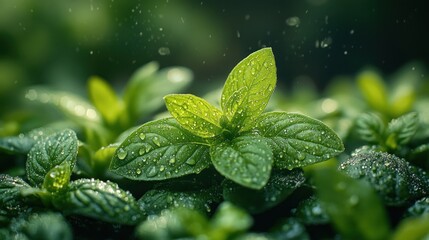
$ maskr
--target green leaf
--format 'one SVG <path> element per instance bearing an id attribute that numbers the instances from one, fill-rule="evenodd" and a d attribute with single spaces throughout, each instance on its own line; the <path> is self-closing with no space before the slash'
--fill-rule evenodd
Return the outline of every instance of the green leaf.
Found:
<path id="1" fill-rule="evenodd" d="M 314 180 L 319 198 L 322 202 L 322 205 L 329 215 L 336 230 L 346 239 L 389 239 L 390 228 L 385 210 L 380 200 L 375 192 L 367 182 L 350 178 L 333 169 L 320 169 L 314 172 Z"/>
<path id="2" fill-rule="evenodd" d="M 389 108 L 388 109 L 389 104 L 388 99 L 387 90 L 382 78 L 379 74 L 374 71 L 367 70 L 360 73 L 357 77 L 357 84 L 360 91 L 366 101 L 371 108 L 379 112 L 388 114 Z"/>
<path id="3" fill-rule="evenodd" d="M 126 87 L 124 95 L 124 99 L 127 109 L 127 111 L 130 115 L 131 119 L 136 119 L 147 116 L 163 106 L 162 98 L 166 95 L 172 93 L 176 93 L 181 91 L 190 84 L 193 78 L 193 73 L 189 69 L 182 67 L 172 67 L 163 69 L 157 72 L 158 68 L 158 63 L 151 62 L 139 69 L 134 73 Z"/>
<path id="4" fill-rule="evenodd" d="M 276 83 L 276 71 L 275 60 L 271 48 L 265 48 L 251 54 L 246 58 L 236 65 L 229 75 L 224 86 L 221 98 L 221 106 L 225 115 L 231 123 L 236 129 L 244 131 L 253 127 L 254 121 L 264 110 L 274 90 Z"/>
<path id="5" fill-rule="evenodd" d="M 413 205 L 408 208 L 406 214 L 408 216 L 420 216 L 424 215 L 429 216 L 429 197 L 425 197 L 421 199 L 416 201 Z"/>
<path id="6" fill-rule="evenodd" d="M 313 195 L 306 199 L 301 201 L 297 207 L 297 208 L 293 210 L 294 216 L 295 217 L 302 223 L 306 224 L 307 225 L 316 225 L 328 223 L 330 220 L 328 215 L 327 214 L 320 201 L 317 197 Z"/>
<path id="7" fill-rule="evenodd" d="M 20 211 L 23 206 L 23 198 L 21 192 L 22 190 L 32 188 L 25 181 L 18 177 L 14 177 L 4 174 L 0 174 L 0 209 L 8 212 L 9 213 L 16 213 L 20 212 Z"/>
<path id="8" fill-rule="evenodd" d="M 255 189 L 260 189 L 265 186 L 269 179 L 273 160 L 273 154 L 265 139 L 255 134 L 248 134 L 246 135 L 240 136 L 230 141 L 227 141 L 213 145 L 210 149 L 210 153 L 213 164 L 218 171 L 227 178 L 243 186 Z"/>
<path id="9" fill-rule="evenodd" d="M 110 170 L 115 173 L 130 179 L 137 180 L 160 180 L 177 177 L 194 173 L 198 173 L 210 166 L 210 158 L 208 148 L 204 140 L 192 134 L 183 128 L 172 118 L 168 118 L 150 122 L 143 125 L 131 134 L 117 149 L 110 166 Z"/>
<path id="10" fill-rule="evenodd" d="M 336 133 L 323 123 L 317 120 L 301 114 L 280 112 L 270 112 L 262 115 L 259 119 L 256 128 L 262 136 L 266 138 L 275 156 L 274 163 L 276 167 L 291 169 L 305 166 L 332 158 L 342 152 L 344 149 L 343 143 Z"/>
<path id="11" fill-rule="evenodd" d="M 61 164 L 65 161 L 69 162 L 70 168 L 72 170 L 77 160 L 76 158 L 78 151 L 78 141 L 74 131 L 68 129 L 52 135 L 36 143 L 28 154 L 28 158 L 26 164 L 27 178 L 33 186 L 41 187 L 44 181 L 46 174 L 54 167 Z"/>
<path id="12" fill-rule="evenodd" d="M 425 171 L 410 164 L 404 159 L 402 159 L 392 154 L 365 149 L 359 149 L 352 153 L 352 157 L 342 163 L 339 168 L 342 171 L 352 178 L 363 179 L 370 183 L 371 185 L 381 197 L 387 205 L 391 205 L 395 206 L 402 205 L 413 199 L 417 199 L 427 195 L 429 192 L 429 176 Z"/>
<path id="13" fill-rule="evenodd" d="M 226 200 L 246 210 L 251 213 L 260 213 L 268 209 L 273 207 L 287 198 L 290 194 L 304 183 L 305 179 L 304 175 L 301 169 L 296 169 L 291 171 L 273 171 L 267 184 L 261 190 L 250 189 L 234 183 L 228 180 L 223 183 L 223 195 Z"/>
<path id="14" fill-rule="evenodd" d="M 217 210 L 215 214 L 210 222 L 211 230 L 208 235 L 210 236 L 209 239 L 228 239 L 228 236 L 232 236 L 234 234 L 238 233 L 243 232 L 249 228 L 253 224 L 253 220 L 250 215 L 249 215 L 242 209 L 235 206 L 229 202 L 223 202 Z"/>
<path id="15" fill-rule="evenodd" d="M 416 133 L 419 126 L 419 117 L 416 112 L 412 112 L 395 119 L 388 123 L 387 132 L 388 137 L 386 143 L 390 148 L 395 149 L 400 145 L 404 145 L 408 143 Z"/>
<path id="16" fill-rule="evenodd" d="M 206 138 L 213 137 L 222 133 L 222 128 L 220 125 L 220 120 L 222 116 L 222 112 L 203 99 L 190 94 L 172 94 L 164 97 L 165 102 L 168 110 L 176 120 L 180 123 L 182 127 L 198 136 Z"/>
<path id="17" fill-rule="evenodd" d="M 115 92 L 109 84 L 105 81 L 99 77 L 94 76 L 89 79 L 88 84 L 88 89 L 89 97 L 91 101 L 99 112 L 105 121 L 109 124 L 115 124 L 123 113 L 124 107 L 122 102 L 117 96 Z"/>
<path id="18" fill-rule="evenodd" d="M 383 121 L 377 114 L 371 113 L 364 113 L 358 117 L 356 121 L 355 131 L 356 131 L 359 136 L 362 140 L 367 141 L 373 143 L 383 144 L 384 139 L 384 135 L 385 125 Z"/>
<path id="19" fill-rule="evenodd" d="M 423 215 L 425 216 L 411 218 L 407 218 L 401 221 L 399 225 L 393 235 L 391 239 L 394 240 L 401 240 L 405 239 L 410 240 L 417 240 L 428 239 L 429 235 L 429 216 L 427 215 Z"/>
<path id="20" fill-rule="evenodd" d="M 72 169 L 70 166 L 70 162 L 68 161 L 63 161 L 61 164 L 57 165 L 49 171 L 46 175 L 43 183 L 42 188 L 45 189 L 50 192 L 58 192 L 66 188 L 69 183 L 71 174 L 72 174 Z"/>
<path id="21" fill-rule="evenodd" d="M 29 239 L 33 239 L 56 240 L 60 239 L 65 240 L 73 240 L 72 231 L 70 227 L 62 215 L 57 213 L 45 212 L 47 213 L 35 214 L 31 215 L 28 220 L 20 224 L 19 228 L 17 230 L 25 235 Z"/>
<path id="22" fill-rule="evenodd" d="M 53 202 L 54 206 L 59 209 L 68 214 L 76 214 L 94 218 L 100 220 L 112 223 L 127 224 L 135 224 L 141 220 L 142 214 L 134 198 L 130 193 L 120 189 L 116 183 L 108 182 L 110 181 L 104 182 L 99 180 L 89 179 L 80 179 L 70 183 L 66 191 L 57 195 Z"/>

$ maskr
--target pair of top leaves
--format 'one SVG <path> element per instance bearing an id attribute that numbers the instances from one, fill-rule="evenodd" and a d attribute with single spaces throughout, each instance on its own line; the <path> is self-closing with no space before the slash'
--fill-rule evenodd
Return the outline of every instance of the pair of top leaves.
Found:
<path id="1" fill-rule="evenodd" d="M 225 83 L 221 97 L 221 111 L 203 99 L 189 94 L 172 94 L 165 97 L 166 106 L 173 117 L 150 122 L 143 125 L 129 136 L 118 148 L 110 166 L 112 171 L 125 177 L 136 180 L 161 180 L 199 172 L 213 164 L 217 171 L 232 181 L 249 188 L 260 189 L 265 186 L 269 179 L 272 167 L 292 169 L 328 159 L 342 152 L 344 148 L 341 140 L 331 129 L 319 121 L 303 115 L 281 112 L 263 113 L 276 85 L 276 70 L 274 57 L 271 48 L 265 48 L 253 53 L 239 63 L 230 73 Z"/>

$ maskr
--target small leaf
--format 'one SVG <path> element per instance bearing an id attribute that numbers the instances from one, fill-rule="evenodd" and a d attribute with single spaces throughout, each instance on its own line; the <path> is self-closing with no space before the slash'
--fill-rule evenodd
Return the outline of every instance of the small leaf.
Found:
<path id="1" fill-rule="evenodd" d="M 388 106 L 389 105 L 388 100 L 387 90 L 382 78 L 379 74 L 374 71 L 367 70 L 360 73 L 357 77 L 357 84 L 359 88 L 361 93 L 368 104 L 373 109 L 379 112 L 388 114 L 389 109 Z"/>
<path id="2" fill-rule="evenodd" d="M 23 198 L 21 194 L 21 190 L 32 188 L 25 181 L 18 177 L 14 177 L 4 174 L 0 174 L 0 209 L 9 212 L 14 213 L 18 213 L 23 206 Z"/>
<path id="3" fill-rule="evenodd" d="M 66 188 L 69 183 L 72 172 L 69 161 L 63 161 L 61 164 L 57 165 L 48 172 L 45 177 L 42 188 L 47 190 L 50 192 L 58 192 Z"/>
<path id="4" fill-rule="evenodd" d="M 68 161 L 70 165 L 70 169 L 73 169 L 77 159 L 76 158 L 78 151 L 78 141 L 75 132 L 68 129 L 52 135 L 36 143 L 28 154 L 28 158 L 26 164 L 27 178 L 33 186 L 41 187 L 44 181 L 46 174 L 54 167 L 61 164 L 65 161 Z"/>
<path id="5" fill-rule="evenodd" d="M 259 120 L 256 129 L 259 130 L 261 135 L 266 138 L 272 150 L 275 157 L 274 163 L 276 167 L 291 169 L 305 166 L 332 158 L 342 152 L 344 149 L 343 143 L 336 133 L 323 123 L 317 120 L 301 114 L 280 112 L 270 112 L 262 115 Z"/>
<path id="6" fill-rule="evenodd" d="M 260 213 L 276 205 L 285 199 L 295 190 L 304 183 L 305 179 L 304 175 L 301 169 L 296 169 L 291 171 L 273 171 L 267 184 L 262 189 L 258 190 L 246 188 L 240 185 L 238 185 L 228 180 L 223 183 L 223 195 L 226 200 L 252 213 Z"/>
<path id="7" fill-rule="evenodd" d="M 405 239 L 410 240 L 418 240 L 427 239 L 429 236 L 429 216 L 427 215 L 423 215 L 425 216 L 411 218 L 407 218 L 401 221 L 399 225 L 393 235 L 391 239 L 394 240 L 401 240 Z"/>
<path id="8" fill-rule="evenodd" d="M 276 83 L 276 69 L 274 56 L 271 48 L 265 48 L 251 54 L 246 58 L 236 65 L 229 75 L 224 86 L 221 98 L 221 106 L 224 113 L 228 119 L 237 130 L 245 131 L 253 127 L 254 120 L 263 112 L 274 90 Z"/>
<path id="9" fill-rule="evenodd" d="M 359 136 L 362 140 L 367 141 L 373 143 L 383 144 L 384 139 L 384 135 L 385 125 L 383 121 L 377 114 L 371 113 L 364 113 L 358 117 L 356 121 L 356 125 L 355 129 Z"/>
<path id="10" fill-rule="evenodd" d="M 117 96 L 115 92 L 109 84 L 99 77 L 94 76 L 89 79 L 88 84 L 88 90 L 90 99 L 103 118 L 108 124 L 115 124 L 123 112 L 124 107 L 122 102 Z"/>
<path id="11" fill-rule="evenodd" d="M 184 129 L 172 118 L 168 118 L 150 122 L 143 125 L 131 134 L 117 149 L 110 166 L 110 170 L 115 173 L 130 179 L 137 180 L 160 180 L 177 177 L 194 173 L 199 173 L 210 165 L 210 158 L 208 148 L 204 140 L 192 134 Z"/>
<path id="12" fill-rule="evenodd" d="M 213 164 L 218 171 L 227 178 L 243 186 L 255 189 L 260 189 L 265 186 L 269 179 L 273 160 L 273 156 L 272 152 L 264 138 L 253 134 L 248 134 L 236 138 L 231 141 L 226 141 L 215 145 L 210 148 L 210 153 Z"/>
<path id="13" fill-rule="evenodd" d="M 167 108 L 174 118 L 180 123 L 182 127 L 198 136 L 206 138 L 213 137 L 222 133 L 222 128 L 220 125 L 220 120 L 222 116 L 222 112 L 203 99 L 190 94 L 172 94 L 165 97 L 164 98 Z"/>
<path id="14" fill-rule="evenodd" d="M 244 210 L 235 206 L 229 202 L 223 202 L 218 208 L 215 214 L 210 222 L 211 230 L 208 235 L 210 236 L 209 239 L 230 239 L 227 237 L 238 233 L 246 231 L 253 224 L 253 220 L 251 216 L 247 214 Z"/>
<path id="15" fill-rule="evenodd" d="M 67 222 L 61 214 L 57 213 L 45 212 L 47 213 L 35 214 L 31 215 L 28 220 L 20 224 L 17 230 L 25 235 L 29 239 L 33 239 L 56 240 L 60 239 L 65 240 L 73 240 L 72 231 L 70 227 Z"/>
<path id="16" fill-rule="evenodd" d="M 336 230 L 346 239 L 389 239 L 390 228 L 385 210 L 380 200 L 375 192 L 367 182 L 362 181 L 350 178 L 333 169 L 320 169 L 314 172 L 314 181 L 317 190 L 318 196 L 322 203 L 322 205 L 329 215 Z"/>
<path id="17" fill-rule="evenodd" d="M 55 207 L 68 214 L 76 214 L 94 218 L 112 223 L 127 224 L 136 224 L 142 218 L 142 214 L 133 196 L 129 193 L 119 188 L 117 184 L 110 182 L 104 182 L 99 180 L 89 179 L 80 179 L 70 183 L 66 191 L 54 196 L 56 197 L 53 201 Z"/>
<path id="18" fill-rule="evenodd" d="M 412 112 L 395 119 L 388 123 L 387 132 L 388 138 L 386 144 L 393 149 L 396 149 L 398 145 L 404 145 L 408 143 L 416 133 L 419 126 L 419 117 L 416 112 Z"/>

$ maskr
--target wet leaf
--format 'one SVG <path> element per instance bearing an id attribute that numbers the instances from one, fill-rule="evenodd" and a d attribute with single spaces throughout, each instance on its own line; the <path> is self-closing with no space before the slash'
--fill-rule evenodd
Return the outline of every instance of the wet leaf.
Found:
<path id="1" fill-rule="evenodd" d="M 9 213 L 15 213 L 19 212 L 23 204 L 23 198 L 21 192 L 23 189 L 27 189 L 32 188 L 24 180 L 18 177 L 14 177 L 4 174 L 0 174 L 0 210 L 4 210 Z"/>
<path id="2" fill-rule="evenodd" d="M 54 206 L 67 214 L 76 214 L 94 218 L 112 223 L 127 224 L 135 224 L 140 221 L 142 217 L 142 213 L 139 208 L 135 199 L 130 193 L 120 189 L 116 183 L 108 182 L 110 181 L 104 182 L 99 180 L 89 179 L 80 179 L 73 182 L 71 182 L 65 192 L 56 195 L 53 201 Z"/>
<path id="3" fill-rule="evenodd" d="M 69 162 L 70 168 L 72 170 L 77 160 L 76 158 L 78 150 L 78 141 L 74 131 L 68 129 L 61 132 L 51 135 L 48 137 L 37 142 L 33 147 L 28 154 L 28 158 L 26 164 L 27 178 L 32 185 L 40 187 L 43 183 L 46 175 L 50 170 L 56 166 L 61 164 L 65 161 Z"/>
<path id="4" fill-rule="evenodd" d="M 234 183 L 234 182 L 227 180 L 223 183 L 223 195 L 226 200 L 252 213 L 260 213 L 270 208 L 275 206 L 284 200 L 295 190 L 303 184 L 305 180 L 304 175 L 301 169 L 297 169 L 290 171 L 285 170 L 281 171 L 273 171 L 269 180 L 265 186 L 261 190 L 250 189 Z"/>
<path id="5" fill-rule="evenodd" d="M 213 164 L 218 171 L 227 178 L 243 186 L 255 189 L 260 189 L 266 185 L 270 176 L 273 158 L 272 152 L 264 138 L 254 134 L 248 134 L 235 138 L 232 140 L 213 145 L 210 149 L 210 153 Z"/>
<path id="6" fill-rule="evenodd" d="M 57 165 L 49 171 L 46 175 L 43 183 L 42 188 L 47 190 L 50 192 L 58 192 L 66 188 L 69 183 L 72 172 L 69 161 L 63 161 L 61 164 Z"/>
<path id="7" fill-rule="evenodd" d="M 276 167 L 291 169 L 305 166 L 332 158 L 342 152 L 344 149 L 343 143 L 336 133 L 323 123 L 317 120 L 301 114 L 280 112 L 272 112 L 264 114 L 260 117 L 256 128 L 262 136 L 266 138 L 275 156 L 274 163 Z"/>
<path id="8" fill-rule="evenodd" d="M 387 129 L 387 145 L 393 149 L 395 149 L 400 145 L 404 145 L 408 143 L 416 133 L 419 126 L 419 117 L 416 112 L 412 112 L 404 115 L 400 117 L 389 122 Z"/>
<path id="9" fill-rule="evenodd" d="M 385 210 L 381 202 L 376 193 L 368 183 L 364 181 L 351 178 L 344 175 L 334 169 L 320 169 L 314 172 L 314 182 L 316 186 L 318 196 L 322 203 L 322 205 L 330 217 L 335 228 L 345 239 L 388 239 L 390 232 L 390 228 Z"/>
<path id="10" fill-rule="evenodd" d="M 411 165 L 404 159 L 399 158 L 392 154 L 365 149 L 361 150 L 363 151 L 358 150 L 351 155 L 353 156 L 340 165 L 338 168 L 352 178 L 363 179 L 368 182 L 388 205 L 401 205 L 413 199 L 417 199 L 421 197 L 426 196 L 429 192 L 429 176 L 421 169 Z"/>
<path id="11" fill-rule="evenodd" d="M 56 240 L 60 239 L 67 240 L 73 240 L 72 231 L 70 227 L 64 218 L 61 214 L 49 212 L 38 214 L 34 214 L 29 217 L 27 221 L 20 223 L 17 230 L 23 234 L 29 239 L 33 239 Z"/>
<path id="12" fill-rule="evenodd" d="M 377 114 L 371 113 L 363 113 L 357 118 L 356 123 L 355 130 L 361 139 L 372 143 L 383 143 L 384 139 L 384 137 L 385 125 L 383 121 Z"/>
<path id="13" fill-rule="evenodd" d="M 222 112 L 203 99 L 190 94 L 172 94 L 164 97 L 167 108 L 174 118 L 180 123 L 182 127 L 198 136 L 206 138 L 213 137 L 222 133 L 222 128 L 220 125 L 220 120 L 222 116 Z"/>
<path id="14" fill-rule="evenodd" d="M 293 210 L 294 216 L 301 222 L 307 225 L 311 225 L 324 224 L 328 223 L 330 221 L 329 216 L 328 216 L 319 199 L 315 196 L 311 196 L 311 197 L 301 201 L 296 209 Z"/>
<path id="15" fill-rule="evenodd" d="M 137 180 L 160 180 L 177 177 L 194 173 L 199 173 L 210 165 L 210 160 L 209 151 L 204 139 L 197 137 L 181 127 L 172 117 L 160 120 L 153 121 L 143 125 L 131 134 L 117 149 L 110 166 L 110 171 L 130 179 Z"/>
<path id="16" fill-rule="evenodd" d="M 224 86 L 221 98 L 221 106 L 225 115 L 234 127 L 238 130 L 244 131 L 253 127 L 254 121 L 264 110 L 274 90 L 276 83 L 276 69 L 274 56 L 271 48 L 264 48 L 251 54 L 236 65 L 229 75 Z"/>
<path id="17" fill-rule="evenodd" d="M 99 112 L 103 118 L 108 124 L 112 124 L 116 123 L 116 122 L 123 112 L 124 107 L 122 102 L 117 96 L 115 92 L 109 84 L 104 80 L 99 77 L 94 76 L 89 79 L 88 84 L 88 93 L 91 101 Z"/>

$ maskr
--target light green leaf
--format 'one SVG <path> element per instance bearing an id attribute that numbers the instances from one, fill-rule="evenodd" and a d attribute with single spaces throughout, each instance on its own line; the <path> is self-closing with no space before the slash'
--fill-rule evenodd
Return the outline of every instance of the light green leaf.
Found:
<path id="1" fill-rule="evenodd" d="M 94 218 L 112 223 L 127 224 L 135 224 L 140 221 L 143 216 L 134 198 L 130 193 L 120 189 L 116 183 L 109 182 L 104 182 L 99 180 L 89 179 L 80 179 L 70 183 L 66 191 L 60 194 L 55 195 L 53 202 L 54 206 L 67 214 L 76 214 Z"/>
<path id="2" fill-rule="evenodd" d="M 297 169 L 290 171 L 285 170 L 279 171 L 273 171 L 267 184 L 262 189 L 258 190 L 246 188 L 227 180 L 223 184 L 223 195 L 226 200 L 252 213 L 260 213 L 276 205 L 285 199 L 304 183 L 305 179 L 304 175 L 301 169 Z"/>
<path id="3" fill-rule="evenodd" d="M 109 84 L 104 80 L 99 77 L 94 76 L 89 79 L 88 84 L 88 91 L 89 97 L 91 101 L 99 112 L 105 121 L 109 124 L 115 124 L 123 113 L 124 107 L 123 103 L 117 96 L 115 92 Z"/>
<path id="4" fill-rule="evenodd" d="M 127 112 L 129 113 L 132 120 L 147 116 L 163 106 L 162 97 L 171 93 L 176 93 L 181 91 L 190 84 L 193 78 L 193 73 L 189 69 L 182 67 L 172 67 L 163 69 L 157 72 L 158 68 L 158 63 L 151 62 L 139 69 L 134 73 L 126 87 L 124 95 L 124 100 L 127 108 Z"/>
<path id="5" fill-rule="evenodd" d="M 227 178 L 245 187 L 256 189 L 260 189 L 265 186 L 269 179 L 273 160 L 273 155 L 271 150 L 265 139 L 255 134 L 248 134 L 246 135 L 240 136 L 232 140 L 213 145 L 210 149 L 210 153 L 213 164 L 218 171 Z"/>
<path id="6" fill-rule="evenodd" d="M 271 48 L 265 48 L 251 54 L 246 58 L 236 65 L 229 75 L 224 86 L 221 98 L 221 106 L 224 113 L 228 119 L 235 128 L 234 130 L 240 130 L 244 131 L 253 127 L 254 121 L 264 110 L 274 90 L 276 83 L 276 71 L 275 60 Z"/>
<path id="7" fill-rule="evenodd" d="M 70 165 L 70 169 L 73 169 L 77 159 L 76 158 L 78 151 L 78 141 L 74 131 L 68 129 L 52 135 L 37 142 L 29 152 L 26 164 L 27 178 L 33 186 L 41 187 L 44 181 L 46 174 L 54 167 L 61 164 L 65 161 L 68 161 Z"/>
<path id="8" fill-rule="evenodd" d="M 249 228 L 250 228 L 253 223 L 253 220 L 251 216 L 247 214 L 247 212 L 242 209 L 235 206 L 229 202 L 223 202 L 217 210 L 215 214 L 210 222 L 211 230 L 208 235 L 210 236 L 209 239 L 228 239 L 228 236 L 238 233 L 243 232 Z"/>
<path id="9" fill-rule="evenodd" d="M 417 240 L 428 239 L 429 237 L 429 217 L 428 215 L 424 215 L 419 217 L 407 218 L 401 221 L 399 225 L 393 235 L 391 239 L 394 240 L 401 240 L 405 239 L 410 240 Z"/>
<path id="10" fill-rule="evenodd" d="M 400 145 L 404 145 L 408 143 L 416 133 L 420 123 L 418 114 L 415 112 L 411 112 L 389 122 L 387 129 L 387 141 L 386 143 L 390 148 L 395 149 Z"/>
<path id="11" fill-rule="evenodd" d="M 379 112 L 388 114 L 389 108 L 388 109 L 389 104 L 388 99 L 387 90 L 382 78 L 377 72 L 371 70 L 367 70 L 360 73 L 357 77 L 357 84 L 359 88 L 361 93 L 369 106 L 373 109 Z"/>
<path id="12" fill-rule="evenodd" d="M 371 113 L 363 113 L 358 118 L 357 117 L 355 130 L 361 139 L 372 143 L 379 143 L 377 144 L 383 143 L 384 139 L 384 135 L 385 125 L 383 121 L 377 114 Z"/>
<path id="13" fill-rule="evenodd" d="M 110 166 L 110 170 L 115 173 L 130 179 L 137 180 L 160 180 L 177 177 L 194 173 L 199 173 L 210 165 L 210 159 L 209 152 L 204 139 L 197 137 L 181 127 L 173 118 L 168 118 L 150 122 L 143 125 L 131 134 L 117 149 Z"/>
<path id="14" fill-rule="evenodd" d="M 66 188 L 69 183 L 71 174 L 72 174 L 72 169 L 70 166 L 70 162 L 68 161 L 63 161 L 61 164 L 57 165 L 48 172 L 45 177 L 42 187 L 50 192 L 58 192 Z"/>
<path id="15" fill-rule="evenodd" d="M 222 116 L 222 112 L 203 99 L 190 94 L 172 94 L 164 97 L 167 108 L 174 118 L 180 123 L 182 127 L 198 136 L 206 138 L 213 137 L 222 133 L 222 128 L 220 125 L 220 120 Z"/>
<path id="16" fill-rule="evenodd" d="M 262 136 L 266 138 L 275 156 L 274 163 L 278 168 L 284 168 L 291 169 L 305 166 L 332 158 L 342 152 L 344 149 L 343 143 L 336 133 L 323 123 L 317 120 L 301 114 L 280 112 L 270 112 L 262 115 L 259 119 L 256 128 Z"/>
<path id="17" fill-rule="evenodd" d="M 320 169 L 314 172 L 314 180 L 319 198 L 322 202 L 322 205 L 330 217 L 336 230 L 346 239 L 389 239 L 390 228 L 385 209 L 376 193 L 367 182 L 350 178 L 333 169 Z"/>

